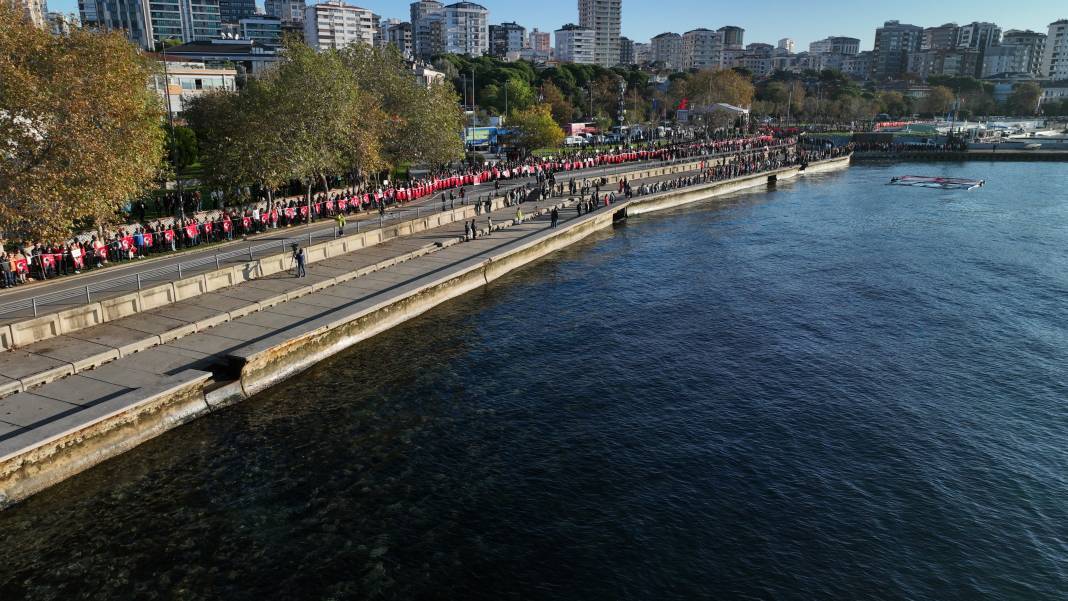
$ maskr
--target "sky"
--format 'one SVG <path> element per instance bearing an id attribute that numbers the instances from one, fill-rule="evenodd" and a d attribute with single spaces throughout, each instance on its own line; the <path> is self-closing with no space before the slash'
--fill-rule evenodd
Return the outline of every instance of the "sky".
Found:
<path id="1" fill-rule="evenodd" d="M 623 0 L 622 34 L 638 42 L 646 42 L 655 35 L 669 31 L 680 33 L 699 27 L 715 29 L 725 25 L 736 25 L 746 29 L 745 42 L 775 43 L 782 38 L 794 38 L 799 51 L 807 49 L 808 43 L 831 35 L 840 35 L 861 38 L 861 49 L 871 49 L 875 27 L 890 19 L 926 27 L 952 22 L 992 21 L 1004 29 L 1031 29 L 1045 33 L 1051 21 L 1068 17 L 1068 3 L 1064 0 L 1023 0 L 1015 2 L 1000 0 L 812 0 L 806 2 L 775 0 L 716 2 L 705 0 Z M 577 22 L 577 0 L 480 0 L 490 10 L 490 24 L 515 21 L 529 30 L 536 27 L 543 31 L 552 31 L 569 22 Z M 395 17 L 408 21 L 408 0 L 346 0 L 346 2 L 370 9 L 384 18 Z M 77 12 L 77 0 L 48 0 L 49 11 Z"/>

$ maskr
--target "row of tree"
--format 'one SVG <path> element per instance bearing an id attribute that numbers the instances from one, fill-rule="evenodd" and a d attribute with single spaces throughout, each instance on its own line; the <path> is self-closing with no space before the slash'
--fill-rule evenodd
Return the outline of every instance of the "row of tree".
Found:
<path id="1" fill-rule="evenodd" d="M 464 156 L 460 132 L 464 120 L 453 87 L 442 84 L 421 85 L 407 70 L 401 55 L 391 48 L 377 49 L 361 45 L 319 53 L 300 43 L 287 43 L 282 50 L 284 61 L 235 93 L 220 92 L 199 96 L 187 105 L 185 116 L 196 135 L 206 180 L 224 188 L 257 188 L 270 198 L 271 191 L 293 181 L 303 182 L 309 194 L 319 182 L 328 189 L 328 177 L 344 175 L 352 185 L 407 163 L 439 167 Z"/>

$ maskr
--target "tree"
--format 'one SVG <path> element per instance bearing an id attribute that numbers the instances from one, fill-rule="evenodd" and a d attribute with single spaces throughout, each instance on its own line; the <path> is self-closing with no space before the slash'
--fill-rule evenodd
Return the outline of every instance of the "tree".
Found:
<path id="1" fill-rule="evenodd" d="M 384 114 L 384 129 L 381 141 L 382 157 L 389 166 L 394 167 L 408 161 L 439 166 L 463 157 L 463 143 L 459 134 L 465 121 L 454 86 L 436 82 L 424 87 L 408 70 L 401 55 L 393 45 L 380 49 L 362 45 L 352 45 L 340 53 L 341 59 L 354 77 L 355 84 L 369 95 Z"/>
<path id="2" fill-rule="evenodd" d="M 514 112 L 510 120 L 510 127 L 516 130 L 516 145 L 528 152 L 538 148 L 554 148 L 560 146 L 564 139 L 564 132 L 554 121 L 549 106 L 542 104 L 522 111 Z"/>
<path id="3" fill-rule="evenodd" d="M 184 126 L 167 126 L 166 131 L 166 146 L 168 163 L 176 170 L 184 170 L 198 162 L 199 153 L 196 135 L 191 128 Z"/>
<path id="4" fill-rule="evenodd" d="M 1037 114 L 1042 93 L 1042 89 L 1037 83 L 1031 82 L 1026 82 L 1016 86 L 1007 100 L 1007 105 L 1013 114 L 1023 116 L 1030 116 Z"/>
<path id="5" fill-rule="evenodd" d="M 953 91 L 947 87 L 943 86 L 935 86 L 930 89 L 928 94 L 920 103 L 920 112 L 935 115 L 941 115 L 947 113 L 953 105 L 955 98 Z"/>
<path id="6" fill-rule="evenodd" d="M 551 81 L 546 81 L 542 86 L 542 92 L 543 102 L 549 106 L 553 117 L 556 122 L 562 126 L 572 122 L 575 116 L 575 108 L 567 99 L 556 85 Z"/>
<path id="7" fill-rule="evenodd" d="M 79 223 L 103 225 L 116 220 L 118 209 L 154 181 L 162 163 L 164 130 L 160 125 L 162 114 L 159 97 L 146 85 L 153 71 L 149 60 L 119 34 L 103 34 L 77 30 L 66 36 L 54 37 L 24 22 L 21 15 L 0 4 L 0 229 L 30 239 L 66 238 Z"/>
<path id="8" fill-rule="evenodd" d="M 737 72 L 729 69 L 705 70 L 692 76 L 685 84 L 685 93 L 692 102 L 699 102 L 703 104 L 723 103 L 745 108 L 752 104 L 755 92 L 754 87 L 750 80 Z"/>

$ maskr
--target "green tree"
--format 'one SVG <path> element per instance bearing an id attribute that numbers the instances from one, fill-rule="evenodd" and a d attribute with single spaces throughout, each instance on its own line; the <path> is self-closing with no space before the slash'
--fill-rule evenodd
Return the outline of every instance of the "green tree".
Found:
<path id="1" fill-rule="evenodd" d="M 21 15 L 0 4 L 0 229 L 27 238 L 66 238 L 78 223 L 90 222 L 100 225 L 116 221 L 118 208 L 154 181 L 162 163 L 164 130 L 159 126 L 162 115 L 160 99 L 146 84 L 154 70 L 149 60 L 119 34 L 103 34 L 81 30 L 57 38 L 24 22 Z"/>
<path id="2" fill-rule="evenodd" d="M 1007 106 L 1014 115 L 1027 116 L 1035 115 L 1038 110 L 1040 101 L 1042 94 L 1042 89 L 1037 83 L 1031 82 L 1025 82 L 1016 86 L 1007 100 Z"/>
<path id="3" fill-rule="evenodd" d="M 199 159 L 199 153 L 196 135 L 190 127 L 182 126 L 166 127 L 166 142 L 167 158 L 172 167 L 177 170 L 184 170 L 197 163 Z"/>
<path id="4" fill-rule="evenodd" d="M 947 87 L 943 86 L 933 86 L 926 97 L 920 103 L 919 109 L 921 113 L 936 115 L 942 115 L 949 111 L 955 101 L 955 97 L 953 91 Z"/>
<path id="5" fill-rule="evenodd" d="M 538 105 L 522 111 L 513 112 L 509 125 L 516 131 L 516 145 L 528 152 L 538 148 L 554 148 L 562 145 L 564 138 L 564 132 L 553 119 L 549 105 Z"/>

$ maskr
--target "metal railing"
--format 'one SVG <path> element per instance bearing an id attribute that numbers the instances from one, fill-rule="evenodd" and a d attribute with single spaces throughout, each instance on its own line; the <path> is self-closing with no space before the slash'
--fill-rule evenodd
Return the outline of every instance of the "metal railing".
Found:
<path id="1" fill-rule="evenodd" d="M 56 310 L 89 304 L 163 283 L 177 281 L 186 277 L 220 269 L 225 265 L 239 264 L 272 254 L 285 253 L 292 243 L 312 245 L 317 240 L 336 238 L 338 234 L 337 226 L 313 230 L 300 236 L 266 240 L 260 243 L 249 242 L 246 247 L 218 252 L 205 256 L 96 282 L 0 304 L 0 321 L 21 318 L 38 317 L 43 309 Z M 655 159 L 616 165 L 601 165 L 573 171 L 559 172 L 564 179 L 572 177 L 591 178 L 635 170 L 639 168 L 657 168 L 728 156 L 760 153 L 789 146 L 785 143 L 752 149 L 682 157 L 670 160 Z M 416 206 L 390 211 L 376 219 L 353 219 L 356 233 L 361 232 L 361 224 L 377 222 L 380 229 L 388 222 L 440 212 L 432 205 L 434 194 L 427 206 Z M 523 182 L 478 196 L 468 196 L 463 200 L 467 204 L 502 196 L 513 190 L 529 186 L 529 176 Z"/>

